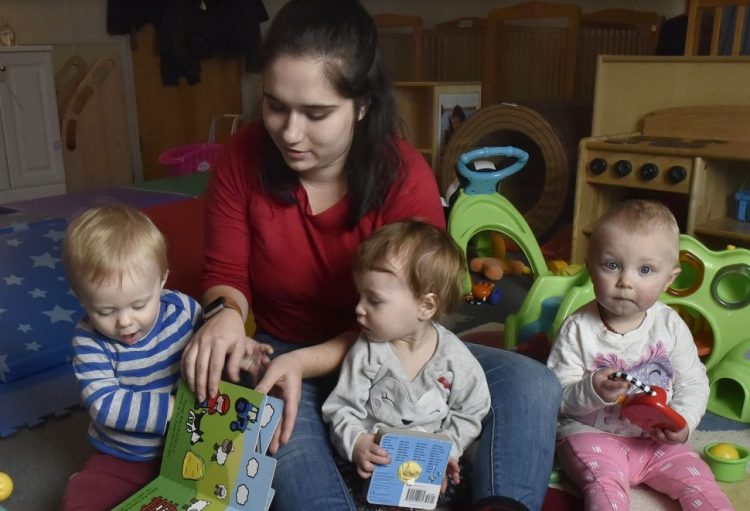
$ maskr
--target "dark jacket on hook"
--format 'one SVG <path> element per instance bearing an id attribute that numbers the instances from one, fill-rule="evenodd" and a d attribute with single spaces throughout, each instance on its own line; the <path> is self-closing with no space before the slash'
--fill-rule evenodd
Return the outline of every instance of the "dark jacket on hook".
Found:
<path id="1" fill-rule="evenodd" d="M 178 85 L 180 77 L 185 77 L 190 85 L 200 82 L 200 60 L 217 54 L 244 55 L 246 72 L 255 72 L 259 71 L 259 55 L 261 40 L 260 24 L 269 18 L 262 0 L 107 0 L 107 29 L 110 34 L 126 34 L 134 32 L 147 23 L 154 23 L 157 36 L 157 46 L 160 56 L 162 80 L 165 85 Z"/>

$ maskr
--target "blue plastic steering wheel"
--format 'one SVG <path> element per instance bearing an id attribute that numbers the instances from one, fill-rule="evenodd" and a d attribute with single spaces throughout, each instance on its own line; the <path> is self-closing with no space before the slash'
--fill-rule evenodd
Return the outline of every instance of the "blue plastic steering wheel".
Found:
<path id="1" fill-rule="evenodd" d="M 526 165 L 529 155 L 523 150 L 510 146 L 504 147 L 486 147 L 466 152 L 459 157 L 457 168 L 460 175 L 470 181 L 464 188 L 465 193 L 473 195 L 491 194 L 496 192 L 498 183 L 516 173 Z M 469 169 L 468 164 L 476 160 L 490 158 L 495 156 L 513 157 L 517 160 L 508 167 L 491 172 L 480 172 Z"/>

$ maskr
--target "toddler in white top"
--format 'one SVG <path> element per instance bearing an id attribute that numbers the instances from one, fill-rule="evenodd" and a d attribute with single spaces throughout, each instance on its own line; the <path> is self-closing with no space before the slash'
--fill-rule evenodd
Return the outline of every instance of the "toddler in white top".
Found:
<path id="1" fill-rule="evenodd" d="M 586 262 L 594 288 L 595 300 L 583 306 L 564 321 L 548 359 L 548 365 L 558 377 L 563 388 L 557 452 L 561 467 L 582 492 L 586 510 L 626 510 L 630 508 L 629 487 L 642 483 L 679 501 L 683 509 L 722 510 L 734 509 L 718 486 L 709 468 L 686 443 L 705 412 L 709 391 L 708 380 L 689 329 L 676 312 L 658 300 L 679 274 L 679 229 L 672 213 L 660 203 L 632 199 L 622 203 L 598 220 L 590 239 Z M 620 416 L 620 397 L 636 390 L 627 382 L 609 378 L 616 371 L 625 372 L 647 384 L 664 388 L 670 406 L 685 418 L 687 425 L 679 431 L 655 428 L 645 431 Z"/>

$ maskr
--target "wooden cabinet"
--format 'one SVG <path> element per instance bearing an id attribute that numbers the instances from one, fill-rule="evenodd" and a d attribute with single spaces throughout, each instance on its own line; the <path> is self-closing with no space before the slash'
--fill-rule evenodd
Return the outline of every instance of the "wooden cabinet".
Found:
<path id="1" fill-rule="evenodd" d="M 61 146 L 51 53 L 52 46 L 19 46 L 0 49 L 0 202 L 26 199 L 50 195 L 62 194 L 66 192 L 64 167 Z"/>
<path id="2" fill-rule="evenodd" d="M 397 105 L 397 112 L 403 123 L 403 136 L 421 152 L 434 171 L 438 172 L 441 149 L 445 147 L 446 137 L 450 135 L 450 119 L 454 109 L 459 108 L 464 119 L 481 107 L 481 82 L 394 82 L 394 93 Z"/>

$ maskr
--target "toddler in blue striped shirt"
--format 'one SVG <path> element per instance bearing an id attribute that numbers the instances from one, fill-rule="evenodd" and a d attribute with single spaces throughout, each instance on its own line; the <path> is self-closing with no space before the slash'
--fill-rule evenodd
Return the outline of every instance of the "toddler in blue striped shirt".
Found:
<path id="1" fill-rule="evenodd" d="M 182 353 L 201 316 L 201 308 L 196 300 L 180 292 L 163 289 L 168 275 L 166 242 L 161 232 L 142 211 L 123 205 L 108 204 L 89 209 L 73 220 L 67 229 L 63 243 L 63 257 L 70 286 L 85 310 L 85 315 L 76 325 L 73 336 L 73 368 L 79 383 L 82 403 L 91 418 L 87 436 L 100 456 L 117 458 L 126 468 L 130 462 L 147 462 L 161 457 L 164 438 L 174 402 L 174 392 L 178 383 Z M 85 468 L 71 480 L 66 495 L 70 492 L 75 480 L 88 473 Z"/>

